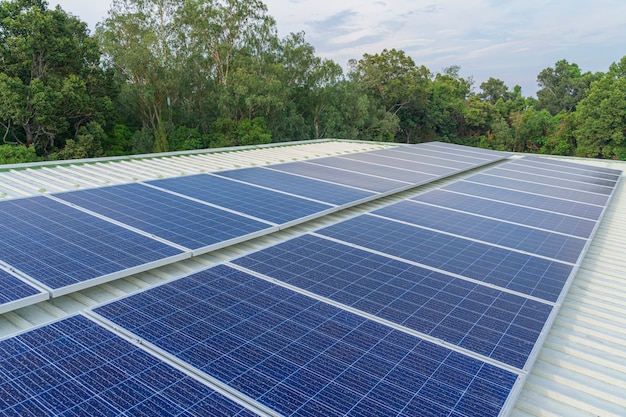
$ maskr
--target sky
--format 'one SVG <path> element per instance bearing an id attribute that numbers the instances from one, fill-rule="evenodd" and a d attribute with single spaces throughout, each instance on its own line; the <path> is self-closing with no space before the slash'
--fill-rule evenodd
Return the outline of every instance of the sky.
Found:
<path id="1" fill-rule="evenodd" d="M 534 96 L 538 88 L 536 80 L 539 73 L 562 59 L 578 65 L 583 72 L 607 72 L 611 63 L 619 61 L 626 53 L 626 1 L 620 0 L 382 0 L 264 0 L 270 15 L 276 20 L 279 36 L 283 37 L 292 32 L 304 31 L 306 41 L 314 46 L 318 57 L 332 59 L 346 70 L 348 60 L 362 58 L 364 54 L 379 54 L 385 49 L 401 49 L 419 65 L 423 65 L 435 74 L 450 66 L 460 66 L 460 76 L 474 79 L 474 91 L 479 92 L 481 83 L 492 77 L 502 80 L 511 89 L 520 84 L 523 96 Z M 51 8 L 59 4 L 65 11 L 87 22 L 91 30 L 106 17 L 112 1 L 48 0 Z"/>

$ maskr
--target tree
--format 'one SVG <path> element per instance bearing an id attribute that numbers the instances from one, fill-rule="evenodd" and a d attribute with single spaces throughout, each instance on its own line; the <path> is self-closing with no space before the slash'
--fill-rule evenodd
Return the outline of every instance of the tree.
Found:
<path id="1" fill-rule="evenodd" d="M 589 72 L 583 74 L 577 64 L 570 64 L 565 60 L 561 60 L 556 63 L 554 68 L 547 68 L 541 71 L 537 78 L 537 82 L 540 88 L 537 92 L 537 107 L 539 110 L 546 109 L 554 116 L 561 111 L 571 112 L 575 110 L 577 105 L 585 96 L 591 82 L 598 78 L 598 74 L 594 75 Z"/>
<path id="2" fill-rule="evenodd" d="M 490 77 L 487 81 L 480 84 L 480 88 L 482 92 L 479 95 L 480 98 L 493 104 L 500 100 L 506 101 L 510 99 L 512 95 L 505 83 L 501 80 Z"/>
<path id="3" fill-rule="evenodd" d="M 626 55 L 620 61 L 611 65 L 608 74 L 591 85 L 588 96 L 579 103 L 577 111 L 577 127 L 574 133 L 577 143 L 576 155 L 590 157 L 626 159 Z"/>
<path id="4" fill-rule="evenodd" d="M 89 35 L 86 24 L 78 19 L 68 15 L 59 7 L 49 11 L 44 0 L 15 0 L 0 3 L 0 62 L 4 63 L 0 71 L 0 127 L 3 131 L 0 135 L 5 143 L 33 145 L 43 152 L 50 152 L 55 146 L 62 147 L 68 138 L 76 138 L 81 128 L 91 122 L 105 123 L 111 107 L 111 101 L 108 94 L 112 91 L 105 73 L 99 65 L 100 55 L 96 40 Z"/>

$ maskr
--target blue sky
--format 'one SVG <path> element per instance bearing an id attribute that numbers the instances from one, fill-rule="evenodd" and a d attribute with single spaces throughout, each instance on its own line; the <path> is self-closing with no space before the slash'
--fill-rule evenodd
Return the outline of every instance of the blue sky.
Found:
<path id="1" fill-rule="evenodd" d="M 461 66 L 461 76 L 474 78 L 474 90 L 479 91 L 479 84 L 491 77 L 502 79 L 511 89 L 515 84 L 520 85 L 525 96 L 534 95 L 537 89 L 536 78 L 540 71 L 562 59 L 578 64 L 582 71 L 607 71 L 611 63 L 618 61 L 626 54 L 626 0 L 599 0 L 589 1 L 567 0 L 323 0 L 265 0 L 270 15 L 276 19 L 280 37 L 293 32 L 305 31 L 308 42 L 314 46 L 318 55 L 333 60 L 345 68 L 349 59 L 360 59 L 364 53 L 375 54 L 386 48 L 402 49 L 419 65 L 424 65 L 433 72 L 439 72 L 444 68 L 454 65 Z M 84 20 L 93 28 L 96 23 L 103 20 L 110 6 L 110 1 L 88 2 L 84 0 L 48 0 L 51 6 L 58 4 L 65 10 Z"/>

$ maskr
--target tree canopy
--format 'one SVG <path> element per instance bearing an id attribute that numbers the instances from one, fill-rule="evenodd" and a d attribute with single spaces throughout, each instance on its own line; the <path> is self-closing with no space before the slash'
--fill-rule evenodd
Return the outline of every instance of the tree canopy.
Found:
<path id="1" fill-rule="evenodd" d="M 437 140 L 501 150 L 626 159 L 626 56 L 612 65 L 606 73 L 589 73 L 564 58 L 537 74 L 537 98 L 523 96 L 520 86 L 508 87 L 503 80 L 491 77 L 476 87 L 471 77 L 463 78 L 456 64 L 435 72 L 416 62 L 402 50 L 387 49 L 350 60 L 346 74 L 338 63 L 318 57 L 302 31 L 279 38 L 276 23 L 261 0 L 114 0 L 107 16 L 92 35 L 83 21 L 42 0 L 7 0 L 0 5 L 0 163 L 132 154 L 324 138 L 356 139 L 410 143 Z"/>

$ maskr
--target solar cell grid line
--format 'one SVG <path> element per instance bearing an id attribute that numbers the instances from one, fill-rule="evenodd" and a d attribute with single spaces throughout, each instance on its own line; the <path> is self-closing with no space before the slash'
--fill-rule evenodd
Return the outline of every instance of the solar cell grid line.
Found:
<path id="1" fill-rule="evenodd" d="M 622 175 L 622 171 L 620 170 L 584 164 L 580 163 L 576 163 L 567 161 L 562 161 L 554 159 L 551 159 L 548 161 L 543 158 L 538 157 L 534 156 L 525 156 L 522 160 L 532 161 L 543 164 L 547 164 L 551 167 L 558 167 L 558 169 L 567 170 L 573 169 L 592 172 L 597 173 L 609 174 L 618 177 Z"/>
<path id="2" fill-rule="evenodd" d="M 273 165 L 271 169 L 283 172 L 296 174 L 316 179 L 332 182 L 337 184 L 350 186 L 378 193 L 384 193 L 411 188 L 414 185 L 407 181 L 400 181 L 363 174 L 352 173 L 346 176 L 346 171 L 330 167 L 317 165 L 304 162 L 294 162 L 276 165 Z"/>
<path id="3" fill-rule="evenodd" d="M 341 206 L 370 198 L 377 194 L 372 192 L 352 187 L 336 184 L 283 172 L 273 170 L 263 167 L 255 167 L 253 168 L 247 168 L 216 172 L 215 175 L 221 176 L 293 194 L 339 206 Z"/>
<path id="4" fill-rule="evenodd" d="M 10 311 L 49 299 L 49 293 L 41 289 L 37 288 L 21 279 L 6 271 L 0 269 L 0 315 Z"/>
<path id="5" fill-rule="evenodd" d="M 196 254 L 213 249 L 274 231 L 275 227 L 266 222 L 261 222 L 204 204 L 184 198 L 140 184 L 127 184 L 122 185 L 54 194 L 52 196 L 154 235 L 178 245 L 197 251 Z"/>
<path id="6" fill-rule="evenodd" d="M 428 142 L 412 146 L 402 146 L 398 148 L 411 153 L 428 155 L 434 157 L 438 157 L 455 161 L 463 161 L 478 166 L 504 159 L 511 154 L 491 151 L 493 153 L 487 154 L 480 154 L 470 151 L 466 147 L 458 145 L 450 145 L 450 147 L 429 146 Z"/>
<path id="7" fill-rule="evenodd" d="M 432 160 L 426 157 L 420 157 L 414 156 L 409 159 L 405 159 L 384 155 L 378 154 L 374 152 L 347 154 L 341 156 L 344 158 L 375 163 L 382 165 L 388 165 L 400 168 L 418 171 L 428 173 L 433 175 L 442 176 L 449 175 L 457 171 L 452 168 L 439 165 L 432 163 Z"/>
<path id="8" fill-rule="evenodd" d="M 520 374 L 459 353 L 290 290 L 224 265 L 219 265 L 195 274 L 96 308 L 93 312 L 154 346 L 285 416 L 383 416 L 417 415 L 427 411 L 445 415 L 468 415 L 499 416 L 513 388 L 522 383 Z"/>
<path id="9" fill-rule="evenodd" d="M 463 238 L 451 236 L 368 214 L 364 214 L 318 230 L 318 234 L 361 247 L 415 262 L 428 268 L 434 268 L 542 299 L 551 302 L 556 302 L 573 269 L 573 265 L 526 254 Z"/>
<path id="10" fill-rule="evenodd" d="M 499 168 L 520 172 L 530 172 L 534 174 L 555 178 L 559 178 L 574 181 L 591 184 L 608 187 L 615 187 L 618 178 L 606 179 L 596 177 L 582 174 L 576 174 L 560 171 L 550 169 L 546 169 L 536 166 L 520 163 L 521 160 L 514 160 L 502 165 Z"/>
<path id="11" fill-rule="evenodd" d="M 234 264 L 381 318 L 413 330 L 445 341 L 523 370 L 552 310 L 551 305 L 403 262 L 313 235 L 303 235 L 231 261 Z"/>
<path id="12" fill-rule="evenodd" d="M 410 200 L 441 207 L 502 220 L 583 238 L 589 238 L 597 222 L 587 219 L 519 205 L 514 203 L 502 202 L 485 198 L 462 194 L 444 189 L 436 189 L 411 198 Z"/>
<path id="13" fill-rule="evenodd" d="M 622 174 L 622 171 L 618 170 L 610 170 L 614 172 L 601 172 L 585 168 L 595 168 L 593 167 L 582 163 L 568 162 L 567 165 L 559 164 L 551 164 L 552 159 L 548 160 L 541 158 L 526 156 L 515 160 L 514 161 L 518 164 L 530 167 L 535 167 L 541 169 L 546 169 L 563 173 L 585 176 L 591 178 L 612 181 L 617 181 Z"/>
<path id="14" fill-rule="evenodd" d="M 585 203 L 603 206 L 607 203 L 609 196 L 607 195 L 588 192 L 535 183 L 509 178 L 496 177 L 485 173 L 480 173 L 464 179 L 464 181 L 496 186 L 513 190 L 554 197 Z"/>
<path id="15" fill-rule="evenodd" d="M 189 257 L 189 253 L 86 213 L 44 196 L 38 196 L 0 202 L 0 210 L 3 214 L 3 220 L 0 224 L 0 259 L 20 274 L 41 284 L 54 297 Z"/>
<path id="16" fill-rule="evenodd" d="M 592 220 L 598 220 L 603 211 L 603 206 L 584 203 L 543 195 L 534 194 L 530 192 L 519 191 L 491 185 L 470 182 L 461 180 L 445 186 L 440 189 L 442 190 L 509 203 L 527 207 L 540 209 L 556 213 L 560 213 Z"/>
<path id="17" fill-rule="evenodd" d="M 569 180 L 553 176 L 546 176 L 533 173 L 534 169 L 529 169 L 530 172 L 518 171 L 506 169 L 507 165 L 490 169 L 483 174 L 495 176 L 502 179 L 507 178 L 529 182 L 536 184 L 544 184 L 562 188 L 569 189 L 591 193 L 606 195 L 611 194 L 614 186 L 607 186 L 591 184 L 578 181 Z"/>
<path id="18" fill-rule="evenodd" d="M 62 415 L 73 416 L 86 415 L 93 416 L 116 415 L 204 415 L 209 409 L 212 415 L 253 416 L 257 414 L 186 374 L 182 371 L 158 359 L 128 341 L 81 315 L 76 315 L 0 341 L 0 409 L 1 415 Z"/>
<path id="19" fill-rule="evenodd" d="M 335 168 L 342 170 L 348 175 L 352 173 L 366 174 L 382 178 L 409 182 L 413 184 L 419 184 L 432 181 L 437 178 L 435 175 L 422 172 L 414 171 L 387 166 L 378 165 L 356 160 L 347 159 L 339 157 L 330 157 L 328 158 L 322 158 L 309 161 L 307 163 Z"/>
<path id="20" fill-rule="evenodd" d="M 208 174 L 199 174 L 183 177 L 154 180 L 145 183 L 160 189 L 166 190 L 202 201 L 279 225 L 283 225 L 298 223 L 327 213 L 334 210 L 334 206 L 294 196 L 217 176 Z"/>
<path id="21" fill-rule="evenodd" d="M 371 212 L 375 215 L 407 223 L 432 230 L 445 232 L 450 234 L 500 246 L 552 259 L 575 264 L 579 258 L 583 249 L 587 243 L 586 239 L 556 233 L 471 214 L 455 211 L 445 208 L 432 206 L 413 200 L 405 200 Z"/>

